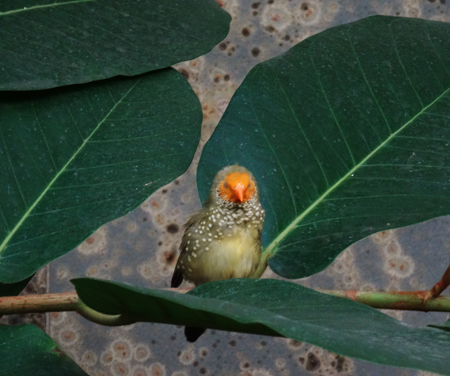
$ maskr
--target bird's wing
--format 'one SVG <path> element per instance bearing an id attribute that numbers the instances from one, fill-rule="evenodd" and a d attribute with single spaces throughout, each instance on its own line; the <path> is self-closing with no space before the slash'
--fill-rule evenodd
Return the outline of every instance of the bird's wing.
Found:
<path id="1" fill-rule="evenodd" d="M 190 216 L 187 221 L 184 227 L 185 231 L 180 245 L 180 253 L 177 264 L 174 271 L 171 282 L 171 287 L 174 288 L 178 287 L 182 282 L 184 277 L 182 273 L 181 268 L 178 268 L 178 264 L 182 254 L 184 253 L 187 244 L 188 238 L 186 230 L 194 226 L 202 221 L 207 214 L 207 210 L 201 209 Z"/>

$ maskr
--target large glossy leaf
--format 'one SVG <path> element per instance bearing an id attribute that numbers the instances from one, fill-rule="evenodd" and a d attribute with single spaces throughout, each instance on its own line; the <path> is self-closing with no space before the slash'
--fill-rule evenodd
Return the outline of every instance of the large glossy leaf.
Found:
<path id="1" fill-rule="evenodd" d="M 198 143 L 202 118 L 200 103 L 184 77 L 172 68 L 137 77 L 114 79 L 86 85 L 29 94 L 27 101 L 20 95 L 16 101 L 7 96 L 0 100 L 0 269 L 0 281 L 10 283 L 24 279 L 46 263 L 74 248 L 102 224 L 125 214 L 134 209 L 154 191 L 182 174 L 190 164 Z"/>
<path id="2" fill-rule="evenodd" d="M 443 330 L 449 332 L 450 332 L 450 320 L 448 320 L 441 325 L 429 325 L 429 327 L 431 327 Z"/>
<path id="3" fill-rule="evenodd" d="M 58 2 L 46 0 L 1 0 L 0 5 L 0 90 L 25 90 L 46 88 L 107 78 L 117 75 L 134 75 L 170 66 L 178 62 L 192 59 L 208 52 L 228 34 L 230 16 L 213 0 L 143 0 L 139 1 L 117 0 L 63 0 Z"/>
<path id="4" fill-rule="evenodd" d="M 1 366 L 0 373 L 3 376 L 86 376 L 88 375 L 62 351 L 51 338 L 46 335 L 42 330 L 33 325 L 7 326 L 2 325 L 0 328 L 0 362 Z"/>
<path id="5" fill-rule="evenodd" d="M 168 291 L 141 289 L 122 284 L 90 279 L 76 279 L 72 280 L 78 294 L 84 303 L 96 310 L 108 314 L 123 314 L 138 321 L 146 321 L 176 324 L 203 326 L 224 330 L 283 336 L 306 342 L 343 355 L 387 365 L 420 369 L 450 375 L 450 359 L 444 350 L 450 347 L 450 333 L 430 328 L 414 328 L 404 324 L 367 306 L 346 299 L 323 294 L 289 282 L 277 280 L 267 280 L 235 279 L 206 284 L 192 290 L 190 296 Z"/>
<path id="6" fill-rule="evenodd" d="M 198 181 L 202 200 L 206 196 L 214 174 L 225 165 L 237 163 L 246 166 L 255 174 L 262 193 L 262 203 L 267 212 L 263 240 L 271 257 L 270 265 L 276 273 L 289 278 L 305 277 L 324 269 L 345 248 L 360 239 L 378 231 L 408 225 L 450 213 L 450 24 L 423 20 L 377 16 L 327 30 L 302 42 L 283 55 L 256 66 L 249 74 L 232 99 L 222 120 L 204 149 L 198 172 Z"/>

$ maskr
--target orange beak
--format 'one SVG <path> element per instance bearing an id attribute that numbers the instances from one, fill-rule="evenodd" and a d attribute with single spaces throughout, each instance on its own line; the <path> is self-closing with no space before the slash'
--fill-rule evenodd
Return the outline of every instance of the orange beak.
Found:
<path id="1" fill-rule="evenodd" d="M 245 196 L 246 186 L 239 182 L 236 185 L 233 189 L 233 191 L 235 195 L 241 203 L 244 202 Z"/>

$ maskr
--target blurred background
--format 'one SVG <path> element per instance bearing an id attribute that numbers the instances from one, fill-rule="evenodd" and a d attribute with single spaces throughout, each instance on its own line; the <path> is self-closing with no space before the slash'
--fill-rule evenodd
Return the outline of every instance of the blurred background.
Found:
<path id="1" fill-rule="evenodd" d="M 233 18 L 229 35 L 207 55 L 175 66 L 188 80 L 202 103 L 204 116 L 201 142 L 191 166 L 185 174 L 152 195 L 135 211 L 103 226 L 76 249 L 55 261 L 37 273 L 24 293 L 50 293 L 74 291 L 70 279 L 78 277 L 92 277 L 124 282 L 143 287 L 158 288 L 168 287 L 177 258 L 179 244 L 187 217 L 201 206 L 196 188 L 196 168 L 202 148 L 222 116 L 234 92 L 254 65 L 283 53 L 301 41 L 328 28 L 377 14 L 428 19 L 450 22 L 450 6 L 445 0 L 349 1 L 289 0 L 216 0 Z M 104 327 L 91 323 L 74 313 L 52 313 L 46 315 L 4 316 L 0 322 L 32 322 L 44 329 L 89 375 L 172 376 L 209 375 L 251 376 L 292 375 L 433 375 L 429 373 L 382 366 L 343 357 L 309 345 L 288 339 L 230 333 L 209 330 L 194 345 L 185 341 L 183 328 L 167 325 L 141 323 L 117 328 Z M 294 281 L 312 288 L 374 290 L 428 290 L 439 280 L 450 260 L 450 217 L 443 217 L 410 227 L 378 233 L 351 246 L 340 255 L 329 268 L 311 277 Z M 450 317 L 446 313 L 384 312 L 411 325 L 439 324 Z M 264 278 L 280 278 L 267 269 Z"/>

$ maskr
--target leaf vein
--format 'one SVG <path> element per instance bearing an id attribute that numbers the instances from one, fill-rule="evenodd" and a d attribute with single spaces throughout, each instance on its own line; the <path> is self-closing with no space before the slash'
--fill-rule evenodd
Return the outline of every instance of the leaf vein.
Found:
<path id="1" fill-rule="evenodd" d="M 88 137 L 78 148 L 69 160 L 60 169 L 42 192 L 29 207 L 23 215 L 16 225 L 6 237 L 0 245 L 0 258 L 2 253 L 6 248 L 10 240 L 20 228 L 25 221 L 31 214 L 36 207 L 41 201 L 45 196 L 52 186 L 57 180 L 66 170 L 69 166 L 81 152 L 85 147 L 87 143 L 90 139 L 100 128 L 106 120 L 111 113 L 113 113 L 120 101 L 111 108 L 109 112 L 105 115 L 101 121 L 97 121 L 97 125 L 92 131 Z M 135 87 L 142 80 L 138 79 L 132 86 L 129 90 L 122 95 L 122 99 L 127 97 Z M 23 199 L 23 196 L 19 185 L 19 189 Z M 4 143 L 3 133 L 1 133 L 2 137 Z"/>

